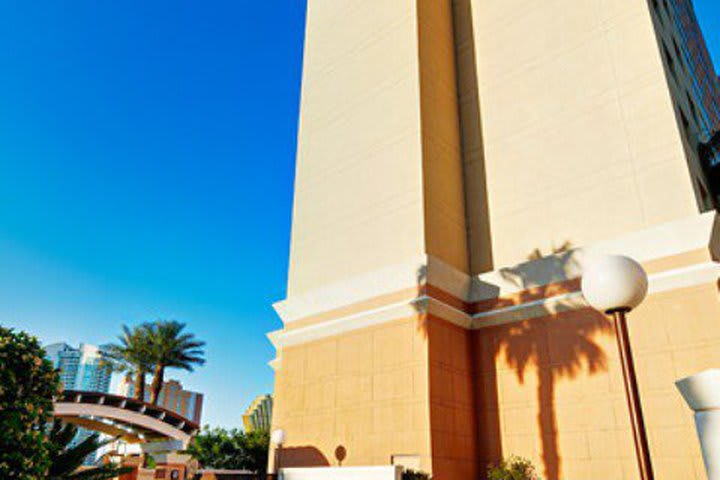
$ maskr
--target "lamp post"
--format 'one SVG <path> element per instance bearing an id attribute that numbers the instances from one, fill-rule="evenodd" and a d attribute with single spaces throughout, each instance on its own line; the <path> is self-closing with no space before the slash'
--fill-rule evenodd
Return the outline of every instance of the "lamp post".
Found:
<path id="1" fill-rule="evenodd" d="M 592 307 L 613 317 L 616 336 L 622 368 L 626 395 L 641 480 L 653 480 L 654 476 L 650 457 L 647 437 L 637 383 L 636 375 L 627 327 L 626 314 L 639 305 L 647 294 L 648 284 L 647 276 L 640 264 L 630 258 L 622 256 L 604 256 L 593 261 L 584 269 L 581 286 L 584 297 Z"/>
<path id="2" fill-rule="evenodd" d="M 282 429 L 275 429 L 271 434 L 271 442 L 275 447 L 275 454 L 274 469 L 275 473 L 279 475 L 281 472 L 280 468 L 281 452 L 282 447 L 286 440 L 286 432 Z"/>

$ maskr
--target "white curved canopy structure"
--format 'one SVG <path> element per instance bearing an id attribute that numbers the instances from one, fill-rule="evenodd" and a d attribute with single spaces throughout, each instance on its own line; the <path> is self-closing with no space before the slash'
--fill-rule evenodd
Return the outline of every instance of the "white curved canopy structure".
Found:
<path id="1" fill-rule="evenodd" d="M 163 441 L 173 441 L 180 442 L 185 446 L 199 429 L 198 425 L 172 411 L 131 398 L 95 392 L 66 391 L 54 402 L 54 416 L 81 427 L 119 437 L 130 443 L 139 443 Z"/>

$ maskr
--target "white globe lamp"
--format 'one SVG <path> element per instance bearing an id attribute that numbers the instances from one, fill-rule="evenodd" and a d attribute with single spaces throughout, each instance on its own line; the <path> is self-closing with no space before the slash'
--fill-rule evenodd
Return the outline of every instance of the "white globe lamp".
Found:
<path id="1" fill-rule="evenodd" d="M 647 275 L 639 263 L 628 257 L 616 255 L 609 255 L 592 259 L 583 271 L 582 284 L 581 288 L 585 298 L 592 307 L 604 313 L 611 313 L 618 310 L 630 311 L 638 306 L 646 296 L 648 288 L 648 280 Z"/>
<path id="2" fill-rule="evenodd" d="M 271 436 L 271 440 L 272 444 L 276 446 L 283 446 L 286 440 L 286 432 L 282 429 L 277 429 L 272 432 Z"/>
<path id="3" fill-rule="evenodd" d="M 626 396 L 633 433 L 639 472 L 641 480 L 653 480 L 654 476 L 640 399 L 626 318 L 626 313 L 636 308 L 644 300 L 648 290 L 648 281 L 647 274 L 639 263 L 632 259 L 624 256 L 610 255 L 593 258 L 584 266 L 581 283 L 582 292 L 588 304 L 596 310 L 613 316 L 616 336 L 623 374 Z"/>

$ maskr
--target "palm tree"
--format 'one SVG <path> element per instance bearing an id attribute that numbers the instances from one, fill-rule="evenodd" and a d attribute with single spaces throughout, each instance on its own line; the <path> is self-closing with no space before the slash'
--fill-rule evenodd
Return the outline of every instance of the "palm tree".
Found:
<path id="1" fill-rule="evenodd" d="M 77 436 L 78 429 L 75 425 L 63 423 L 56 419 L 46 430 L 47 440 L 50 445 L 50 455 L 51 465 L 46 478 L 50 480 L 94 480 L 113 479 L 123 473 L 127 473 L 133 469 L 126 467 L 120 467 L 112 463 L 81 469 L 86 457 L 115 440 L 99 440 L 99 434 L 94 433 L 77 444 L 73 445 L 73 439 Z"/>
<path id="2" fill-rule="evenodd" d="M 152 364 L 154 365 L 151 389 L 150 402 L 156 405 L 164 380 L 164 373 L 166 368 L 175 368 L 192 371 L 195 365 L 201 365 L 205 363 L 203 346 L 205 342 L 197 340 L 192 333 L 183 333 L 186 324 L 175 321 L 159 320 L 147 326 Z"/>
<path id="3" fill-rule="evenodd" d="M 123 325 L 123 334 L 118 337 L 119 343 L 109 345 L 105 351 L 108 362 L 115 371 L 125 371 L 129 375 L 135 375 L 134 390 L 134 398 L 144 401 L 145 395 L 145 377 L 152 367 L 149 328 L 149 324 L 142 324 L 131 329 L 127 326 Z"/>

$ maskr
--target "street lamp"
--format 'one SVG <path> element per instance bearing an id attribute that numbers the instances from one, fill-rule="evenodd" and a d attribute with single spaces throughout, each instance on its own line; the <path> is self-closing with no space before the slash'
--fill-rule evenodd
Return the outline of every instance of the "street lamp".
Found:
<path id="1" fill-rule="evenodd" d="M 286 441 L 286 434 L 285 430 L 281 429 L 275 429 L 271 434 L 271 442 L 275 447 L 275 463 L 274 467 L 275 473 L 280 473 L 280 461 L 281 457 L 280 453 L 282 448 Z"/>
<path id="2" fill-rule="evenodd" d="M 595 259 L 584 269 L 581 286 L 584 297 L 592 307 L 602 312 L 613 316 L 616 336 L 623 372 L 625 390 L 629 411 L 641 480 L 653 480 L 654 476 L 650 457 L 647 437 L 639 395 L 635 370 L 630 344 L 626 319 L 626 314 L 639 305 L 647 295 L 648 283 L 647 276 L 642 266 L 632 259 L 622 256 L 606 256 Z"/>

